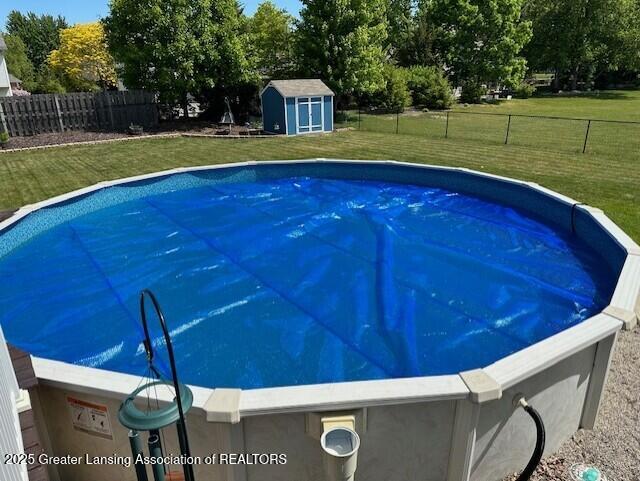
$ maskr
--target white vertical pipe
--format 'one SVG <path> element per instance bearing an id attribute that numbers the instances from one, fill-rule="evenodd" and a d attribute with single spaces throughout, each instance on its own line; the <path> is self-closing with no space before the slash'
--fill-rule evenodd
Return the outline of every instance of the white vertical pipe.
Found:
<path id="1" fill-rule="evenodd" d="M 0 326 L 0 454 L 20 454 L 24 452 L 21 429 L 19 419 L 17 401 L 23 397 L 17 382 L 6 343 L 3 332 Z M 8 481 L 28 481 L 27 464 L 7 464 L 0 461 L 0 479 Z"/>

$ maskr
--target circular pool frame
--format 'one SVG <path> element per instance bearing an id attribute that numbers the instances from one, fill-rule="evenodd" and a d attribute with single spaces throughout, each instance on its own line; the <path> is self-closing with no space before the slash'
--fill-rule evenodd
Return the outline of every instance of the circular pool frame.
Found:
<path id="1" fill-rule="evenodd" d="M 570 232 L 595 249 L 619 276 L 610 304 L 600 313 L 568 329 L 480 369 L 449 375 L 242 390 L 193 387 L 194 401 L 189 420 L 195 445 L 206 446 L 205 451 L 248 452 L 282 450 L 289 452 L 288 464 L 266 470 L 250 466 L 219 467 L 197 466 L 195 470 L 209 477 L 213 469 L 222 480 L 322 479 L 322 463 L 316 439 L 320 412 L 351 413 L 362 442 L 357 478 L 370 481 L 398 479 L 398 465 L 403 465 L 403 481 L 426 478 L 437 480 L 493 480 L 523 467 L 533 447 L 533 432 L 525 415 L 513 410 L 512 397 L 522 392 L 545 418 L 548 432 L 548 452 L 554 450 L 579 427 L 592 428 L 595 422 L 617 333 L 622 328 L 634 328 L 640 311 L 640 247 L 598 209 L 583 204 L 536 184 L 464 169 L 386 161 L 365 161 L 315 159 L 295 161 L 261 161 L 177 169 L 105 182 L 22 208 L 0 225 L 1 233 L 38 209 L 68 203 L 110 186 L 154 182 L 168 176 L 206 170 L 231 182 L 290 174 L 293 167 L 298 175 L 329 175 L 340 178 L 362 178 L 444 188 L 522 209 L 558 229 Z M 127 454 L 126 432 L 116 425 L 117 405 L 138 385 L 139 377 L 33 357 L 32 361 L 39 385 L 35 409 L 40 412 L 55 455 L 82 453 L 88 449 L 79 434 L 58 418 L 65 418 L 65 396 L 70 394 L 108 405 L 118 453 Z M 100 466 L 100 471 L 85 471 L 85 476 L 104 481 L 123 475 L 113 467 Z M 84 479 L 75 471 L 60 467 L 60 473 L 64 479 Z M 389 462 L 377 461 L 371 469 L 369 460 L 387 457 Z M 416 461 L 418 447 L 427 461 Z M 114 445 L 108 445 L 105 452 L 114 452 Z"/>

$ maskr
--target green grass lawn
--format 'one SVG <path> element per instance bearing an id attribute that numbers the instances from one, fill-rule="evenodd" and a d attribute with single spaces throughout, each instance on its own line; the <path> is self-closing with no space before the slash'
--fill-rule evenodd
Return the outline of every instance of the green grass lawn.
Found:
<path id="1" fill-rule="evenodd" d="M 495 104 L 470 105 L 466 108 L 462 105 L 456 105 L 455 110 L 512 114 L 557 116 L 611 120 L 617 120 L 640 121 L 640 90 L 618 90 L 616 91 L 602 91 L 597 94 L 570 96 L 543 96 L 526 99 L 514 99 L 510 101 L 501 101 Z"/>
<path id="2" fill-rule="evenodd" d="M 640 122 L 640 91 L 608 91 L 598 94 L 575 96 L 551 96 L 520 100 L 503 101 L 496 103 L 464 106 L 458 105 L 448 113 L 436 111 L 426 112 L 407 111 L 397 119 L 395 114 L 369 115 L 361 114 L 359 123 L 357 113 L 351 113 L 345 125 L 362 130 L 382 133 L 411 135 L 435 139 L 443 138 L 447 131 L 448 138 L 497 145 L 504 145 L 509 127 L 508 143 L 513 145 L 552 152 L 582 153 L 588 127 L 589 131 L 586 154 L 609 158 L 626 158 L 640 162 L 640 124 L 593 122 L 589 125 L 587 121 L 574 119 L 592 119 Z M 536 118 L 539 116 L 567 117 L 563 119 Z M 510 122 L 506 115 L 514 114 Z M 536 117 L 519 117 L 523 115 Z"/>
<path id="3" fill-rule="evenodd" d="M 465 167 L 537 182 L 581 201 L 601 208 L 634 238 L 640 241 L 640 202 L 638 198 L 640 187 L 640 164 L 627 158 L 567 153 L 555 153 L 551 156 L 548 151 L 515 145 L 502 145 L 459 139 L 428 138 L 415 135 L 391 135 L 372 132 L 345 131 L 329 135 L 263 139 L 228 139 L 182 138 L 143 140 L 87 146 L 68 147 L 0 154 L 0 209 L 12 209 L 104 180 L 108 180 L 182 166 L 201 165 L 250 160 L 314 158 L 319 157 L 355 159 L 387 159 Z"/>

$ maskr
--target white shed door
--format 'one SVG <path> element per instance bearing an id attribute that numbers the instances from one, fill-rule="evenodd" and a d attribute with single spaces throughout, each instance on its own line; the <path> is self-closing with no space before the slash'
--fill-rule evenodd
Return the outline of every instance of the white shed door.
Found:
<path id="1" fill-rule="evenodd" d="M 296 99 L 297 107 L 297 127 L 298 133 L 305 133 L 322 131 L 323 113 L 323 106 L 322 97 L 300 97 Z"/>

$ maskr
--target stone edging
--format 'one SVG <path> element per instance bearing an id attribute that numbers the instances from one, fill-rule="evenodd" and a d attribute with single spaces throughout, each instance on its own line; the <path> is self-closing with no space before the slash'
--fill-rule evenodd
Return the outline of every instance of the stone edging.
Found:
<path id="1" fill-rule="evenodd" d="M 222 135 L 210 134 L 184 133 L 176 132 L 178 133 L 154 134 L 138 136 L 123 137 L 90 141 L 73 142 L 29 147 L 24 147 L 9 149 L 0 149 L 0 154 L 27 151 L 33 151 L 53 148 L 79 146 L 94 145 L 119 142 L 154 139 L 171 138 L 205 138 L 228 139 L 257 139 L 278 138 L 284 136 L 278 135 L 257 135 L 253 136 L 247 135 Z"/>

